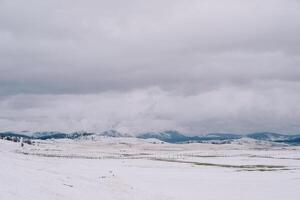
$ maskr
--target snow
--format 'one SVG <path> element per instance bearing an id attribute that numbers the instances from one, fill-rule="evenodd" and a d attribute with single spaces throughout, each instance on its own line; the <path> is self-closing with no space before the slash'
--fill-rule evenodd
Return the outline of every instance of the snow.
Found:
<path id="1" fill-rule="evenodd" d="M 251 199 L 260 200 L 280 200 L 284 199 L 295 200 L 300 200 L 300 147 L 278 146 L 259 144 L 249 141 L 238 144 L 174 144 L 162 143 L 157 140 L 145 140 L 133 138 L 112 138 L 102 137 L 95 140 L 58 140 L 36 141 L 36 145 L 26 145 L 22 147 L 16 143 L 0 140 L 0 200 L 33 200 L 90 199 L 112 200 L 157 199 L 171 200 L 184 199 L 198 199 L 213 200 L 217 199 L 246 200 Z"/>

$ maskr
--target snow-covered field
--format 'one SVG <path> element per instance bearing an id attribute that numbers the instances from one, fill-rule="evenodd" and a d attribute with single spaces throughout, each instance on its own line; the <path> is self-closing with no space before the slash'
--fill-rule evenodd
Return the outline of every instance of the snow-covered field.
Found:
<path id="1" fill-rule="evenodd" d="M 157 140 L 144 140 L 133 138 L 103 138 L 92 140 L 58 140 L 36 141 L 35 145 L 26 145 L 22 148 L 19 144 L 7 141 L 0 140 L 0 200 L 52 200 L 99 199 L 104 200 L 125 199 L 165 199 L 169 200 L 176 199 L 203 199 L 207 200 L 220 199 L 241 200 L 245 199 L 258 200 L 300 200 L 300 147 L 277 145 L 270 143 L 257 143 L 251 140 L 239 141 L 232 144 L 173 144 L 163 143 Z"/>

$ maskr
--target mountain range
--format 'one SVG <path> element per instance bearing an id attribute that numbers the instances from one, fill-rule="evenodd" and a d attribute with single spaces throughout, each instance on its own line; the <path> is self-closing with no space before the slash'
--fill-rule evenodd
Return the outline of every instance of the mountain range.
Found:
<path id="1" fill-rule="evenodd" d="M 148 138 L 154 138 L 167 142 L 171 143 L 192 142 L 198 142 L 221 141 L 230 141 L 239 139 L 244 138 L 249 138 L 262 141 L 278 142 L 282 143 L 295 144 L 300 144 L 300 135 L 288 135 L 269 132 L 260 132 L 247 134 L 245 135 L 229 133 L 212 133 L 204 135 L 194 136 L 187 136 L 176 131 L 164 131 L 166 132 L 156 133 L 144 133 L 137 136 L 139 138 L 147 139 Z"/>
<path id="2" fill-rule="evenodd" d="M 164 142 L 173 143 L 201 142 L 224 141 L 232 141 L 237 140 L 243 138 L 250 138 L 256 140 L 290 144 L 293 145 L 300 145 L 300 135 L 290 135 L 268 132 L 259 132 L 247 134 L 245 135 L 229 133 L 212 133 L 204 135 L 193 136 L 189 136 L 179 132 L 171 130 L 167 131 L 159 132 L 151 132 L 141 133 L 134 136 L 127 134 L 122 133 L 115 130 L 110 130 L 99 133 L 77 132 L 69 133 L 57 132 L 53 131 L 45 132 L 14 132 L 10 131 L 4 132 L 0 132 L 0 137 L 22 137 L 28 139 L 38 139 L 42 140 L 51 139 L 76 139 L 83 138 L 89 136 L 117 137 L 134 137 L 142 139 L 147 139 L 154 138 L 160 140 Z"/>

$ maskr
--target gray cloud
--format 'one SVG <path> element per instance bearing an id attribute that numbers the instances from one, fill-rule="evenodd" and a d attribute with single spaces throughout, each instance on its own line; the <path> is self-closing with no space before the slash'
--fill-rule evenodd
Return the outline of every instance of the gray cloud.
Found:
<path id="1" fill-rule="evenodd" d="M 134 0 L 129 2 L 116 0 L 108 2 L 98 1 L 36 1 L 0 0 L 0 129 L 53 129 L 69 130 L 73 129 L 96 130 L 112 127 L 125 129 L 132 132 L 142 129 L 180 129 L 196 133 L 220 131 L 247 132 L 258 130 L 265 130 L 287 132 L 299 132 L 300 127 L 295 122 L 300 119 L 297 113 L 300 87 L 300 38 L 300 2 L 296 0 L 266 0 L 260 1 L 238 0 L 219 1 L 215 0 L 191 1 L 180 1 L 172 0 L 144 2 Z M 139 98 L 145 98 L 140 103 Z"/>
<path id="2" fill-rule="evenodd" d="M 77 95 L 20 95 L 7 97 L 1 101 L 0 107 L 1 111 L 0 118 L 0 122 L 3 130 L 8 130 L 12 129 L 19 130 L 51 130 L 72 131 L 79 130 L 98 131 L 112 128 L 127 132 L 133 133 L 145 131 L 176 129 L 196 134 L 218 131 L 223 132 L 230 132 L 245 133 L 251 131 L 263 130 L 293 133 L 299 131 L 298 122 L 300 118 L 300 107 L 298 103 L 300 100 L 300 96 L 292 90 L 278 89 L 244 90 L 234 87 L 225 87 L 195 95 L 179 95 L 163 91 L 158 88 L 153 88 L 145 90 L 138 90 L 130 92 L 107 92 L 99 94 Z"/>

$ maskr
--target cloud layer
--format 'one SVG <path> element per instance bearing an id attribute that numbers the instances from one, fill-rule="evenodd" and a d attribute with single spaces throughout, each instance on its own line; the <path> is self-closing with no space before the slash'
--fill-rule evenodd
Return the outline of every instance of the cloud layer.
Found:
<path id="1" fill-rule="evenodd" d="M 110 128 L 133 132 L 154 130 L 177 129 L 197 134 L 208 132 L 230 132 L 275 131 L 293 133 L 300 132 L 299 120 L 300 78 L 300 11 L 300 0 L 272 0 L 184 1 L 171 0 L 144 2 L 135 0 L 127 1 L 114 0 L 109 2 L 92 0 L 84 1 L 36 1 L 0 0 L 0 130 L 80 130 L 99 131 Z"/>

